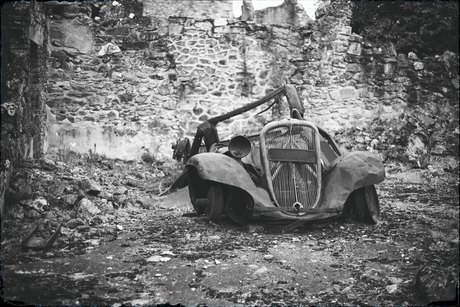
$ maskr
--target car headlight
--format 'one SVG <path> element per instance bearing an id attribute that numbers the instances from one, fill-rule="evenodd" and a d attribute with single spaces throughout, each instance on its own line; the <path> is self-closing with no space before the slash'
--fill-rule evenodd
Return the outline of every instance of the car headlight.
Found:
<path id="1" fill-rule="evenodd" d="M 228 148 L 229 151 L 232 156 L 240 159 L 248 155 L 251 151 L 251 143 L 247 137 L 241 135 L 237 135 L 232 138 L 229 143 Z"/>

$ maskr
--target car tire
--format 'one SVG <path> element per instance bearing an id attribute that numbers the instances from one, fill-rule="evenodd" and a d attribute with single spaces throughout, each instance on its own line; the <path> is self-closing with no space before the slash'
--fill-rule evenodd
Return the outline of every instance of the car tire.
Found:
<path id="1" fill-rule="evenodd" d="M 224 192 L 225 196 L 224 213 L 231 219 L 238 224 L 243 226 L 247 225 L 251 212 L 246 209 L 249 196 L 245 195 L 243 191 L 235 187 L 227 186 Z"/>
<path id="2" fill-rule="evenodd" d="M 216 184 L 210 186 L 208 193 L 208 197 L 209 205 L 205 210 L 205 214 L 207 219 L 216 223 L 219 223 L 221 220 L 224 208 L 224 197 L 223 188 L 221 184 Z"/>
<path id="3" fill-rule="evenodd" d="M 197 202 L 198 198 L 196 194 L 196 192 L 192 184 L 192 172 L 195 172 L 196 174 L 196 170 L 192 169 L 189 168 L 188 170 L 187 168 L 188 174 L 187 178 L 188 182 L 188 187 L 190 199 L 193 206 L 198 216 L 199 215 L 203 215 L 205 212 L 204 208 L 200 206 L 198 206 Z"/>
<path id="4" fill-rule="evenodd" d="M 359 221 L 368 224 L 377 224 L 379 220 L 380 212 L 380 208 L 377 193 L 374 185 L 370 185 L 364 187 L 357 190 L 352 193 L 354 200 L 355 208 L 354 208 Z"/>

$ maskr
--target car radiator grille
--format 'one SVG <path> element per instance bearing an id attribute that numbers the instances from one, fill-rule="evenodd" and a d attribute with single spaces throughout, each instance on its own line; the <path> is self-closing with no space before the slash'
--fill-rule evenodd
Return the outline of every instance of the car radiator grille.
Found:
<path id="1" fill-rule="evenodd" d="M 278 206 L 285 207 L 310 208 L 314 208 L 318 202 L 321 184 L 321 175 L 319 167 L 319 144 L 318 133 L 315 126 L 304 121 L 288 122 L 266 127 L 261 134 L 261 154 L 263 158 L 268 185 L 274 199 Z"/>

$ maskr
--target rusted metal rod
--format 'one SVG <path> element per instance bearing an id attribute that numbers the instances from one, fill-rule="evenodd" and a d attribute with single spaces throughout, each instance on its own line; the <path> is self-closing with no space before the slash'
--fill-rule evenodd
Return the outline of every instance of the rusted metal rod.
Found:
<path id="1" fill-rule="evenodd" d="M 212 125 L 214 125 L 218 123 L 226 120 L 237 115 L 241 114 L 258 106 L 261 105 L 285 91 L 285 87 L 284 85 L 265 96 L 253 102 L 243 106 L 239 108 L 224 114 L 208 119 L 208 122 Z"/>

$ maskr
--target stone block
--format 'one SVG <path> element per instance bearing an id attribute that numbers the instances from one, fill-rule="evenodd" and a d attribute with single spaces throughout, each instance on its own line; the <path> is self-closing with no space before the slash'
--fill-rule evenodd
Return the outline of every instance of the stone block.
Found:
<path id="1" fill-rule="evenodd" d="M 339 60 L 334 60 L 332 63 L 332 65 L 333 67 L 343 69 L 347 67 L 347 63 L 344 62 Z"/>
<path id="2" fill-rule="evenodd" d="M 207 21 L 196 21 L 195 23 L 195 27 L 198 29 L 205 31 L 209 31 L 212 30 L 213 26 L 212 23 L 211 23 Z"/>
<path id="3" fill-rule="evenodd" d="M 214 25 L 215 27 L 222 26 L 226 26 L 227 24 L 227 19 L 225 18 L 215 18 L 214 21 Z"/>
<path id="4" fill-rule="evenodd" d="M 363 37 L 357 34 L 354 33 L 349 36 L 349 41 L 351 42 L 355 42 L 362 43 L 363 41 Z"/>
<path id="5" fill-rule="evenodd" d="M 350 42 L 350 44 L 347 51 L 348 54 L 359 55 L 363 54 L 362 53 L 362 46 L 360 42 Z"/>
<path id="6" fill-rule="evenodd" d="M 330 98 L 333 100 L 339 100 L 341 98 L 340 91 L 341 90 L 335 89 L 329 92 L 329 94 Z"/>
<path id="7" fill-rule="evenodd" d="M 340 95 L 342 99 L 351 99 L 356 98 L 356 91 L 354 87 L 345 87 L 340 89 Z"/>
<path id="8" fill-rule="evenodd" d="M 362 65 L 357 63 L 351 63 L 347 65 L 346 70 L 348 72 L 361 72 L 362 70 Z"/>
<path id="9" fill-rule="evenodd" d="M 272 32 L 275 37 L 281 38 L 285 38 L 290 34 L 290 30 L 286 28 L 274 26 L 272 29 Z"/>
<path id="10" fill-rule="evenodd" d="M 346 44 L 340 43 L 333 43 L 335 51 L 339 53 L 344 53 L 348 51 L 348 46 Z"/>
<path id="11" fill-rule="evenodd" d="M 385 63 L 383 67 L 384 74 L 392 74 L 393 72 L 393 63 Z"/>
<path id="12" fill-rule="evenodd" d="M 373 55 L 373 49 L 371 48 L 362 48 L 362 54 L 365 55 Z"/>
<path id="13" fill-rule="evenodd" d="M 345 34 L 338 33 L 337 36 L 337 40 L 344 41 L 348 41 L 350 37 L 349 35 Z"/>
<path id="14" fill-rule="evenodd" d="M 406 101 L 408 98 L 408 94 L 404 92 L 398 92 L 396 95 L 396 97 L 404 101 Z"/>
<path id="15" fill-rule="evenodd" d="M 389 84 L 384 87 L 385 91 L 392 92 L 397 90 L 397 88 L 396 84 L 392 83 Z"/>
<path id="16" fill-rule="evenodd" d="M 369 98 L 369 92 L 367 88 L 361 88 L 360 90 L 359 88 L 358 94 L 360 98 Z"/>
<path id="17" fill-rule="evenodd" d="M 421 62 L 414 62 L 414 69 L 417 70 L 423 70 L 424 68 L 424 64 Z"/>
<path id="18" fill-rule="evenodd" d="M 59 41 L 59 42 L 62 47 L 60 47 L 74 53 L 75 49 L 82 53 L 88 53 L 93 48 L 94 44 L 94 40 L 93 35 L 89 27 L 80 23 L 77 19 L 70 20 L 62 19 L 63 20 L 55 21 L 50 24 L 50 28 L 49 31 L 51 40 Z"/>
<path id="19" fill-rule="evenodd" d="M 350 35 L 352 34 L 352 30 L 351 26 L 340 26 L 336 28 L 337 33 L 343 34 Z M 358 36 L 357 34 L 356 36 Z"/>
<path id="20" fill-rule="evenodd" d="M 407 60 L 402 60 L 398 59 L 397 63 L 397 67 L 400 68 L 406 68 L 410 67 L 411 63 Z"/>

